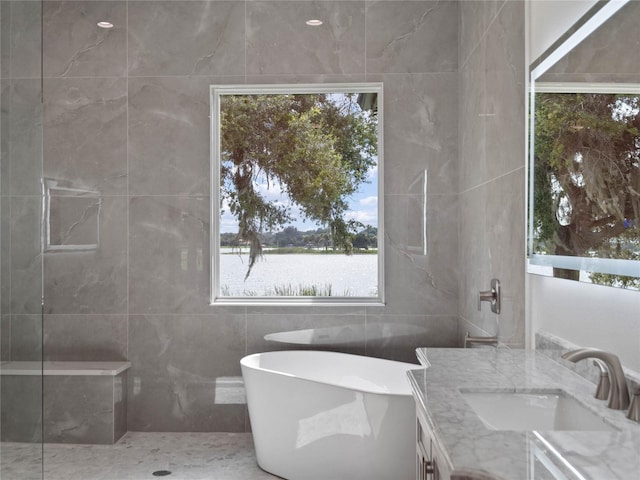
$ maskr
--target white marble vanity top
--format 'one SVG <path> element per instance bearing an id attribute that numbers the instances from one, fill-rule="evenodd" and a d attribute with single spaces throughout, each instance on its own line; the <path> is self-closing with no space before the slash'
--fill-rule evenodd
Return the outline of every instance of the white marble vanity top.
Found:
<path id="1" fill-rule="evenodd" d="M 428 368 L 408 372 L 418 408 L 422 409 L 437 441 L 443 449 L 449 470 L 482 469 L 503 480 L 563 479 L 599 480 L 640 479 L 640 425 L 625 418 L 626 412 L 607 409 L 606 402 L 594 399 L 595 386 L 573 372 L 545 356 L 534 351 L 502 349 L 428 349 L 417 349 L 418 360 Z M 461 391 L 476 391 L 531 392 L 560 389 L 603 417 L 605 421 L 618 431 L 541 431 L 537 432 L 489 430 L 463 399 Z"/>

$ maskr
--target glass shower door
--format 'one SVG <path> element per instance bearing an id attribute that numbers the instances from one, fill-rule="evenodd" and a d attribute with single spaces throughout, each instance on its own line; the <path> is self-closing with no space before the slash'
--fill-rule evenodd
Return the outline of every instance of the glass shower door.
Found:
<path id="1" fill-rule="evenodd" d="M 0 356 L 0 478 L 27 480 L 43 478 L 43 436 L 42 432 L 43 392 L 43 344 L 42 286 L 43 274 L 41 233 L 43 197 L 42 176 L 42 5 L 40 1 L 2 0 L 0 4 Z"/>

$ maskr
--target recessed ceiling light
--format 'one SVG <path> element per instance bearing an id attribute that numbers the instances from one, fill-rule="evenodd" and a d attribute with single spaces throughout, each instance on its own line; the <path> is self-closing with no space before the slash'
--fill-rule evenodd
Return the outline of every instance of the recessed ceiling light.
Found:
<path id="1" fill-rule="evenodd" d="M 319 26 L 323 24 L 324 23 L 320 20 L 316 19 L 311 19 L 306 21 L 306 24 L 310 26 Z"/>
<path id="2" fill-rule="evenodd" d="M 112 23 L 105 21 L 101 21 L 97 23 L 97 26 L 101 28 L 108 29 L 113 28 L 114 25 Z"/>

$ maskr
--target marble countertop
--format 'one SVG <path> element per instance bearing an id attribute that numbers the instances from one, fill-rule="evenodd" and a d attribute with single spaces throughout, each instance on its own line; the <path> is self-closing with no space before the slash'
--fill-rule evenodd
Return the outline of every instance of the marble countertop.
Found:
<path id="1" fill-rule="evenodd" d="M 452 472 L 471 469 L 479 469 L 491 473 L 499 480 L 556 479 L 607 480 L 640 478 L 640 425 L 625 418 L 626 412 L 608 409 L 605 402 L 594 399 L 595 385 L 549 358 L 534 351 L 503 349 L 417 349 L 418 360 L 427 368 L 408 372 L 416 403 L 423 411 L 435 438 L 444 451 L 445 458 L 441 459 Z M 468 391 L 536 392 L 542 390 L 562 390 L 589 409 L 603 416 L 603 420 L 618 431 L 551 431 L 537 432 L 489 430 L 462 398 L 461 390 Z"/>

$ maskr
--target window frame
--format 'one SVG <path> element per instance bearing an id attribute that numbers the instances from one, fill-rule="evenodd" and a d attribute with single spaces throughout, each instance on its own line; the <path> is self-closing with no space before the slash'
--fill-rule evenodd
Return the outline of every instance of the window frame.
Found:
<path id="1" fill-rule="evenodd" d="M 383 159 L 384 155 L 383 120 L 383 84 L 379 82 L 359 83 L 291 84 L 259 85 L 210 85 L 210 140 L 211 152 L 210 169 L 211 173 L 210 224 L 210 305 L 273 305 L 277 306 L 292 305 L 353 306 L 385 306 L 384 265 L 384 179 Z M 378 94 L 377 107 L 377 129 L 378 143 L 377 166 L 377 197 L 378 232 L 377 275 L 378 281 L 377 296 L 366 297 L 338 296 L 316 297 L 304 296 L 222 296 L 220 280 L 220 213 L 220 168 L 221 164 L 220 149 L 220 96 L 225 95 L 296 94 L 319 94 L 321 93 L 374 93 Z"/>

